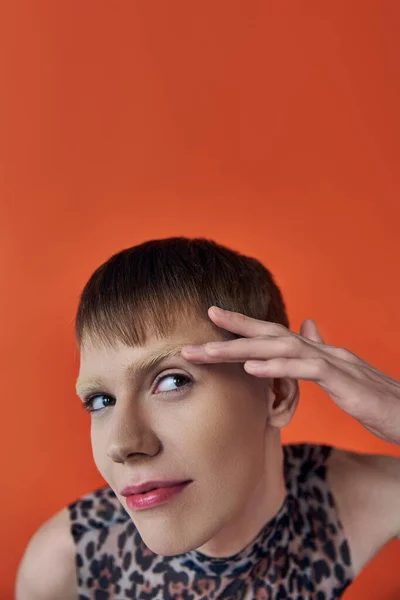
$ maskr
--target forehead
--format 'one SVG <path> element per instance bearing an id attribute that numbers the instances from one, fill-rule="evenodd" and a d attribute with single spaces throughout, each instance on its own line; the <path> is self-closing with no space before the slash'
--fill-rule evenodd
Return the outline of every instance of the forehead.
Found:
<path id="1" fill-rule="evenodd" d="M 110 356 L 129 350 L 139 355 L 165 348 L 171 348 L 180 343 L 184 345 L 191 343 L 191 340 L 204 336 L 205 340 L 223 337 L 222 331 L 209 320 L 204 319 L 197 317 L 189 318 L 184 318 L 177 321 L 169 330 L 165 335 L 152 331 L 150 327 L 143 342 L 139 345 L 127 345 L 119 339 L 116 334 L 114 339 L 109 343 L 97 339 L 96 335 L 91 336 L 90 333 L 85 335 L 79 350 L 81 360 L 86 359 L 91 356 Z"/>
<path id="2" fill-rule="evenodd" d="M 117 340 L 114 345 L 98 344 L 89 338 L 85 339 L 80 350 L 80 368 L 76 387 L 79 394 L 84 388 L 95 387 L 95 382 L 117 371 L 119 374 L 126 373 L 133 376 L 153 366 L 160 361 L 172 356 L 178 356 L 184 360 L 180 355 L 183 346 L 191 344 L 198 344 L 217 339 L 222 339 L 222 334 L 210 323 L 200 320 L 180 323 L 166 336 L 148 335 L 144 344 L 140 346 L 128 346 Z"/>

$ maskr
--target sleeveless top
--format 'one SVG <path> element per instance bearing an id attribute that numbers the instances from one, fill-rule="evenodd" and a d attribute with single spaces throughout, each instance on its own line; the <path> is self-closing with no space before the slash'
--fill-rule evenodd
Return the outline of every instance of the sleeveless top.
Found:
<path id="1" fill-rule="evenodd" d="M 250 544 L 237 554 L 227 558 L 210 557 L 195 550 L 179 555 L 166 557 L 153 553 L 144 543 L 131 518 L 108 485 L 80 498 L 68 505 L 71 531 L 76 550 L 75 555 L 79 600 L 124 600 L 128 599 L 157 600 L 203 600 L 214 599 L 237 600 L 332 600 L 340 597 L 354 578 L 349 547 L 327 479 L 326 461 L 333 450 L 332 446 L 312 444 L 283 445 L 286 497 L 278 512 L 269 520 Z"/>

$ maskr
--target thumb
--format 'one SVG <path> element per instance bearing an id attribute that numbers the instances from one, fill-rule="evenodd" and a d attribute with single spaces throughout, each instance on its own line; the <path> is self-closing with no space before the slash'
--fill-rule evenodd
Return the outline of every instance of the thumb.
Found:
<path id="1" fill-rule="evenodd" d="M 300 335 L 309 339 L 316 342 L 323 343 L 324 342 L 314 321 L 310 319 L 306 319 L 301 325 L 300 330 Z"/>

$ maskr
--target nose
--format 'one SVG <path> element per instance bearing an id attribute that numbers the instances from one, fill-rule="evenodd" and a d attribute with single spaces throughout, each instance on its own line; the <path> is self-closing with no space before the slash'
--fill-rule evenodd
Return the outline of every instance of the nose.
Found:
<path id="1" fill-rule="evenodd" d="M 107 440 L 106 455 L 114 462 L 119 463 L 123 463 L 136 454 L 154 456 L 159 451 L 160 445 L 160 441 L 148 422 L 148 418 L 137 408 L 130 407 L 124 408 L 122 401 L 116 403 L 113 413 Z"/>

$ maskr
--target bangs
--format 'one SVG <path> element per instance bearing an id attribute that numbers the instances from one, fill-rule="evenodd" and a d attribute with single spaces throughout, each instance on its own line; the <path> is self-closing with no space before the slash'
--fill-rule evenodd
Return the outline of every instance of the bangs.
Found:
<path id="1" fill-rule="evenodd" d="M 187 301 L 169 306 L 162 297 L 153 297 L 151 301 L 139 301 L 134 297 L 130 296 L 124 304 L 116 303 L 109 298 L 99 298 L 99 304 L 95 307 L 91 306 L 86 316 L 84 326 L 79 335 L 78 343 L 83 346 L 87 340 L 96 346 L 108 346 L 115 347 L 119 342 L 128 346 L 144 346 L 148 338 L 154 336 L 159 339 L 168 337 L 179 323 L 190 323 L 201 317 L 201 311 Z M 202 317 L 208 320 L 213 327 L 213 324 L 206 313 Z"/>
<path id="2" fill-rule="evenodd" d="M 83 345 L 86 339 L 97 345 L 114 346 L 119 342 L 129 346 L 143 346 L 150 335 L 165 339 L 180 321 L 189 323 L 195 319 L 204 319 L 218 332 L 228 339 L 240 337 L 215 326 L 208 316 L 208 309 L 213 305 L 229 310 L 243 313 L 258 319 L 279 322 L 287 326 L 288 322 L 280 293 L 267 269 L 257 261 L 205 239 L 170 238 L 159 240 L 152 240 L 117 253 L 100 266 L 92 275 L 81 294 L 75 324 L 76 339 L 79 346 Z"/>

